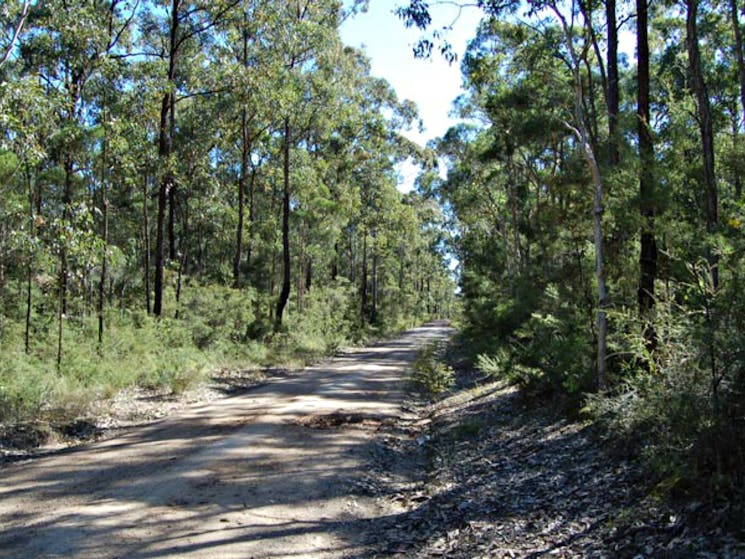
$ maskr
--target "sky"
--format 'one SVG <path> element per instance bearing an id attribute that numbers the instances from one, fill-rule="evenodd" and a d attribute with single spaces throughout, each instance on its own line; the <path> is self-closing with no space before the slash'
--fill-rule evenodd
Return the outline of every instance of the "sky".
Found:
<path id="1" fill-rule="evenodd" d="M 449 117 L 453 101 L 461 92 L 461 79 L 459 61 L 449 65 L 437 52 L 428 60 L 415 59 L 412 50 L 422 33 L 415 29 L 406 29 L 403 23 L 392 11 L 406 0 L 370 0 L 369 10 L 346 21 L 341 28 L 341 37 L 346 44 L 363 49 L 371 60 L 371 74 L 386 79 L 396 91 L 400 100 L 406 99 L 416 102 L 425 130 L 420 133 L 416 128 L 404 133 L 406 137 L 422 146 L 429 140 L 443 135 L 457 120 Z M 449 5 L 433 9 L 433 26 L 440 27 L 453 23 L 448 39 L 461 60 L 469 39 L 473 38 L 481 13 L 476 9 L 464 9 L 460 14 L 456 7 Z M 410 189 L 418 169 L 410 164 L 401 166 L 399 171 L 402 176 L 401 190 Z"/>

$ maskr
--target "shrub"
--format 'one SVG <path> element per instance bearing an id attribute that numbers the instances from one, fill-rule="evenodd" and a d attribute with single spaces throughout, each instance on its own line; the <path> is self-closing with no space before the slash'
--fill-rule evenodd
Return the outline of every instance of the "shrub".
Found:
<path id="1" fill-rule="evenodd" d="M 353 340 L 355 324 L 352 317 L 355 306 L 355 288 L 348 281 L 340 280 L 334 285 L 311 289 L 306 296 L 302 313 L 288 319 L 285 332 L 274 337 L 274 346 L 285 355 L 301 355 L 311 359 L 333 353 L 341 347 L 350 344 Z"/>
<path id="2" fill-rule="evenodd" d="M 214 345 L 225 342 L 239 344 L 247 342 L 249 330 L 255 318 L 253 308 L 256 299 L 254 290 L 246 288 L 238 289 L 216 285 L 202 286 L 196 285 L 184 287 L 179 317 L 190 331 L 193 344 L 200 349 L 207 349 Z"/>
<path id="3" fill-rule="evenodd" d="M 412 368 L 411 381 L 418 390 L 427 396 L 431 398 L 438 396 L 452 387 L 455 382 L 455 374 L 452 368 L 446 364 L 442 362 L 444 350 L 444 344 L 440 341 L 436 341 L 425 346 L 420 350 L 414 363 Z"/>
<path id="4" fill-rule="evenodd" d="M 502 304 L 504 313 L 510 318 L 511 329 L 509 335 L 493 342 L 493 349 L 476 355 L 475 364 L 477 369 L 490 376 L 516 383 L 533 393 L 577 395 L 593 387 L 593 374 L 592 351 L 583 328 L 586 324 L 576 310 L 566 305 L 559 304 L 557 292 L 548 288 L 541 301 L 541 307 L 529 315 L 518 325 L 511 321 L 516 316 L 515 305 Z"/>
<path id="5" fill-rule="evenodd" d="M 687 311 L 669 302 L 659 301 L 655 324 L 657 346 L 652 356 L 647 352 L 640 335 L 641 325 L 632 319 L 627 318 L 627 364 L 624 377 L 611 394 L 588 395 L 586 409 L 600 424 L 611 439 L 625 441 L 627 449 L 640 455 L 664 489 L 695 490 L 701 493 L 731 495 L 741 491 L 745 480 L 745 420 L 743 416 L 743 332 L 735 322 L 741 321 L 741 308 L 737 299 L 730 299 L 730 305 L 716 309 L 720 321 L 714 330 L 707 328 L 704 313 Z M 724 329 L 728 323 L 734 329 Z"/>

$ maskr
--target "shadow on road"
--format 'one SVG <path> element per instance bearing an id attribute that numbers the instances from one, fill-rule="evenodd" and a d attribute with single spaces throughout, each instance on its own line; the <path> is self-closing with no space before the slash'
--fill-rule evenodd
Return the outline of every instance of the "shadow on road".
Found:
<path id="1" fill-rule="evenodd" d="M 423 341 L 450 334 L 443 324 L 414 329 L 397 341 L 359 350 L 298 374 L 288 375 L 244 393 L 202 405 L 193 406 L 178 415 L 113 439 L 28 462 L 5 465 L 0 473 L 0 557 L 148 558 L 163 557 L 349 557 L 364 554 L 364 535 L 375 518 L 387 515 L 359 487 L 379 446 L 374 437 L 376 430 L 399 413 L 402 377 Z"/>

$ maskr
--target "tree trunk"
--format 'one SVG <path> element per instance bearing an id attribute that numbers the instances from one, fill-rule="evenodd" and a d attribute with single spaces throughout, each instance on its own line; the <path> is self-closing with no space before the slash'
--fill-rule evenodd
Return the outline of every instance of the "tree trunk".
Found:
<path id="1" fill-rule="evenodd" d="M 616 0 L 606 0 L 607 45 L 607 102 L 609 137 L 609 162 L 613 165 L 620 163 L 619 142 L 617 128 L 620 101 L 618 59 L 618 33 L 616 17 Z M 639 3 L 646 0 L 638 0 Z"/>
<path id="2" fill-rule="evenodd" d="M 703 175 L 705 188 L 706 206 L 706 230 L 710 238 L 716 232 L 718 225 L 718 195 L 715 172 L 713 119 L 708 91 L 704 78 L 698 41 L 697 14 L 700 0 L 687 0 L 686 37 L 693 91 L 696 96 L 698 107 L 698 117 L 703 163 Z M 710 246 L 707 250 L 707 258 L 711 272 L 712 287 L 715 291 L 719 287 L 718 258 Z"/>
<path id="3" fill-rule="evenodd" d="M 360 314 L 363 324 L 367 321 L 368 297 L 368 280 L 367 247 L 367 232 L 365 231 L 363 236 L 362 255 L 360 286 Z"/>
<path id="4" fill-rule="evenodd" d="M 32 292 L 33 270 L 33 264 L 34 260 L 33 255 L 33 251 L 29 251 L 29 255 L 27 268 L 26 301 L 25 326 L 24 335 L 24 349 L 27 356 L 30 352 L 30 333 L 31 325 L 32 303 Z"/>
<path id="5" fill-rule="evenodd" d="M 177 276 L 176 297 L 175 301 L 176 305 L 175 317 L 177 320 L 180 316 L 180 307 L 183 275 L 187 265 L 187 256 L 186 243 L 189 232 L 189 227 L 188 220 L 189 214 L 188 199 L 184 199 L 183 209 L 182 240 L 179 247 L 182 249 L 178 255 L 179 259 L 179 264 Z"/>
<path id="6" fill-rule="evenodd" d="M 247 111 L 244 106 L 241 111 L 241 153 L 240 174 L 238 182 L 238 221 L 236 235 L 236 243 L 233 267 L 233 281 L 235 289 L 241 286 L 240 267 L 243 249 L 246 179 L 248 168 L 249 146 L 247 115 Z M 247 27 L 247 15 L 244 10 L 243 15 L 242 44 L 242 63 L 244 68 L 248 68 L 249 64 L 248 57 L 248 51 L 249 35 Z M 252 172 L 252 182 L 253 180 L 253 170 Z"/>
<path id="7" fill-rule="evenodd" d="M 289 118 L 285 118 L 284 125 L 283 156 L 283 190 L 282 213 L 282 235 L 283 241 L 282 264 L 283 265 L 282 286 L 276 308 L 274 329 L 278 332 L 281 328 L 283 315 L 289 296 L 291 288 L 291 264 L 290 241 L 290 178 L 289 174 L 290 170 L 290 151 L 291 131 L 289 122 Z"/>
<path id="8" fill-rule="evenodd" d="M 373 232 L 373 243 L 374 241 L 372 256 L 372 265 L 371 290 L 372 302 L 370 312 L 370 321 L 373 325 L 377 323 L 378 313 L 378 264 L 377 241 L 375 232 Z"/>
<path id="9" fill-rule="evenodd" d="M 739 10 L 737 0 L 729 0 L 730 5 L 731 17 L 735 42 L 735 49 L 737 61 L 740 96 L 740 101 L 743 112 L 743 116 L 740 124 L 745 124 L 745 56 L 743 47 L 742 34 L 739 21 Z"/>
<path id="10" fill-rule="evenodd" d="M 186 253 L 185 251 L 180 254 L 179 259 L 179 265 L 177 274 L 176 297 L 176 309 L 174 317 L 177 321 L 180 317 L 180 304 L 182 289 L 182 284 L 183 274 L 184 268 L 186 264 Z"/>
<path id="11" fill-rule="evenodd" d="M 174 181 L 170 159 L 172 147 L 172 140 L 175 96 L 170 89 L 163 96 L 161 106 L 159 129 L 159 149 L 158 154 L 161 166 L 165 166 L 165 171 L 160 182 L 158 197 L 158 207 L 156 223 L 156 241 L 154 295 L 153 314 L 160 317 L 162 313 L 164 286 L 166 212 Z M 178 15 L 180 0 L 172 0 L 170 17 L 169 62 L 167 81 L 168 87 L 174 87 L 179 21 Z"/>
<path id="12" fill-rule="evenodd" d="M 640 281 L 638 291 L 638 305 L 640 315 L 645 322 L 655 303 L 655 283 L 657 272 L 657 247 L 654 229 L 655 209 L 654 148 L 650 127 L 650 66 L 648 36 L 648 0 L 637 0 L 637 55 L 638 59 L 637 80 L 637 125 L 640 165 L 640 212 L 642 220 L 642 227 L 640 241 Z M 653 325 L 649 323 L 644 326 L 643 335 L 647 349 L 651 351 L 656 347 L 656 337 Z"/>
<path id="13" fill-rule="evenodd" d="M 154 284 L 154 297 L 153 314 L 159 317 L 162 313 L 164 285 L 165 250 L 165 231 L 166 209 L 168 201 L 168 195 L 172 182 L 171 170 L 167 168 L 159 184 L 158 199 L 158 205 L 156 221 L 155 279 Z M 167 128 L 167 123 L 170 101 L 170 94 L 166 93 L 162 99 L 160 129 L 159 155 L 164 165 L 169 165 L 168 159 L 171 148 L 170 135 Z"/>
<path id="14" fill-rule="evenodd" d="M 594 209 L 594 240 L 596 259 L 596 278 L 598 286 L 598 304 L 597 327 L 598 342 L 597 347 L 597 386 L 599 390 L 604 390 L 606 386 L 607 372 L 607 317 L 606 310 L 608 303 L 608 295 L 605 276 L 603 250 L 602 220 L 603 210 L 603 186 L 601 174 L 590 143 L 584 139 L 586 157 L 592 173 L 595 188 Z"/>
<path id="15" fill-rule="evenodd" d="M 26 285 L 26 308 L 25 319 L 24 342 L 24 349 L 26 354 L 30 354 L 30 335 L 32 307 L 32 289 L 33 275 L 34 251 L 30 246 L 28 257 Z M 32 239 L 35 234 L 34 196 L 34 192 L 30 171 L 26 161 L 26 176 L 28 189 L 29 203 L 29 233 Z"/>
<path id="16" fill-rule="evenodd" d="M 254 234 L 255 212 L 255 186 L 257 171 L 257 166 L 252 166 L 251 176 L 249 183 L 249 216 L 247 230 L 248 228 L 248 242 L 246 250 L 246 265 L 249 271 L 251 270 L 251 263 Z"/>
<path id="17" fill-rule="evenodd" d="M 148 180 L 147 174 L 144 174 L 143 187 L 143 229 L 144 251 L 144 282 L 146 305 L 146 311 L 148 315 L 152 312 L 151 302 L 150 261 L 151 242 L 150 235 L 149 213 L 148 209 L 149 203 Z"/>
<path id="18" fill-rule="evenodd" d="M 604 211 L 603 204 L 604 189 L 602 177 L 592 144 L 584 107 L 584 96 L 582 79 L 580 70 L 581 62 L 575 50 L 573 29 L 569 26 L 562 12 L 552 0 L 550 7 L 562 25 L 566 47 L 571 57 L 574 82 L 574 116 L 576 127 L 566 124 L 575 134 L 580 143 L 593 180 L 594 188 L 594 201 L 593 220 L 597 291 L 598 308 L 597 313 L 597 367 L 596 382 L 598 390 L 604 390 L 607 382 L 607 315 L 606 310 L 609 300 L 606 283 L 603 252 L 602 216 Z"/>
<path id="19" fill-rule="evenodd" d="M 101 187 L 101 203 L 102 207 L 103 229 L 102 235 L 103 245 L 103 249 L 101 267 L 101 275 L 99 284 L 98 313 L 98 343 L 103 344 L 104 328 L 104 314 L 106 287 L 106 283 L 108 275 L 108 261 L 107 257 L 108 249 L 109 225 L 108 203 L 106 179 L 106 139 L 104 135 L 103 145 L 102 162 Z"/>
<path id="20" fill-rule="evenodd" d="M 171 261 L 177 259 L 175 223 L 175 209 L 177 203 L 175 181 L 173 175 L 171 175 L 167 196 L 168 218 L 167 222 L 168 238 L 168 256 Z"/>
<path id="21" fill-rule="evenodd" d="M 738 131 L 745 123 L 745 56 L 743 47 L 742 36 L 739 20 L 739 10 L 737 0 L 730 0 L 730 4 L 731 18 L 735 43 L 735 50 L 737 61 L 740 96 L 740 102 L 742 110 L 742 117 L 739 121 L 739 126 L 735 128 L 734 138 L 734 145 L 738 144 Z M 742 183 L 739 175 L 736 171 L 735 188 L 738 200 L 742 194 Z"/>
<path id="22" fill-rule="evenodd" d="M 731 119 L 732 131 L 732 146 L 737 147 L 740 140 L 740 124 L 741 120 L 737 114 L 736 108 Z M 735 191 L 736 199 L 739 200 L 742 194 L 742 178 L 737 167 L 733 171 L 733 184 Z"/>
<path id="23" fill-rule="evenodd" d="M 339 271 L 338 265 L 340 258 L 340 252 L 339 243 L 337 239 L 334 244 L 334 255 L 331 266 L 331 280 L 336 281 Z"/>
<path id="24" fill-rule="evenodd" d="M 174 261 L 177 257 L 175 221 L 176 206 L 178 202 L 176 194 L 176 184 L 174 175 L 172 169 L 169 168 L 170 178 L 168 192 L 168 229 L 169 251 L 169 259 Z M 168 122 L 169 156 L 172 151 L 175 128 L 175 93 L 171 89 L 170 96 Z M 175 75 L 175 67 L 172 71 L 174 75 L 170 76 L 169 83 L 173 83 L 173 78 Z M 175 51 L 172 56 L 174 59 L 176 55 Z"/>
<path id="25" fill-rule="evenodd" d="M 244 219 L 245 205 L 245 195 L 248 160 L 247 120 L 245 107 L 242 111 L 242 147 L 240 173 L 238 184 L 238 221 L 236 233 L 236 241 L 233 265 L 233 283 L 235 288 L 241 287 L 240 266 L 243 249 Z"/>
<path id="26" fill-rule="evenodd" d="M 60 370 L 63 350 L 63 324 L 68 311 L 67 301 L 68 281 L 68 270 L 67 247 L 64 241 L 60 247 L 59 297 L 58 326 L 58 337 L 56 366 L 58 371 Z M 74 169 L 74 164 L 71 156 L 67 155 L 64 165 L 65 173 L 63 203 L 63 221 L 66 225 L 72 220 L 71 207 L 73 194 L 72 193 L 72 181 Z"/>

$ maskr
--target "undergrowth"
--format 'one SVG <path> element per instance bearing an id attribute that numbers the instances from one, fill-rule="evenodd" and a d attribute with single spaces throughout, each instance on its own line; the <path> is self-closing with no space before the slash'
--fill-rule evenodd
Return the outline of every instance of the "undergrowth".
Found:
<path id="1" fill-rule="evenodd" d="M 271 317 L 266 314 L 274 302 L 266 298 L 260 299 L 252 289 L 239 290 L 217 286 L 185 285 L 179 305 L 172 299 L 166 299 L 162 318 L 158 319 L 142 311 L 111 309 L 106 312 L 103 341 L 98 343 L 98 318 L 90 311 L 84 318 L 66 319 L 64 323 L 61 364 L 57 367 L 57 324 L 33 310 L 29 352 L 24 351 L 23 320 L 4 320 L 0 332 L 0 424 L 15 425 L 38 422 L 60 425 L 86 415 L 95 403 L 111 397 L 124 388 L 136 386 L 178 394 L 204 383 L 214 370 L 241 370 L 275 366 L 286 368 L 301 367 L 346 346 L 364 341 L 369 336 L 387 335 L 400 324 L 381 324 L 363 329 L 358 325 L 354 286 L 341 282 L 334 286 L 309 291 L 303 303 L 302 313 L 296 308 L 289 309 L 283 330 L 271 332 Z"/>
<path id="2" fill-rule="evenodd" d="M 441 340 L 437 340 L 426 345 L 420 349 L 412 367 L 410 379 L 415 388 L 424 395 L 430 398 L 435 398 L 454 386 L 455 382 L 455 372 L 449 364 L 445 363 L 444 356 L 447 344 Z"/>
<path id="3" fill-rule="evenodd" d="M 471 325 L 470 339 L 482 338 L 472 362 L 483 375 L 519 385 L 527 395 L 568 402 L 567 411 L 592 419 L 613 447 L 641 460 L 659 494 L 704 500 L 716 498 L 737 502 L 745 498 L 745 315 L 745 300 L 737 282 L 729 282 L 715 290 L 708 282 L 709 273 L 691 268 L 690 281 L 676 283 L 669 298 L 660 296 L 647 324 L 654 324 L 654 346 L 650 347 L 645 326 L 634 311 L 615 310 L 610 314 L 611 328 L 608 359 L 609 378 L 607 391 L 596 393 L 593 384 L 593 348 L 581 334 L 581 315 L 561 305 L 551 291 L 544 292 L 532 311 L 515 311 L 517 303 L 500 305 L 491 312 L 492 330 L 480 330 Z"/>

